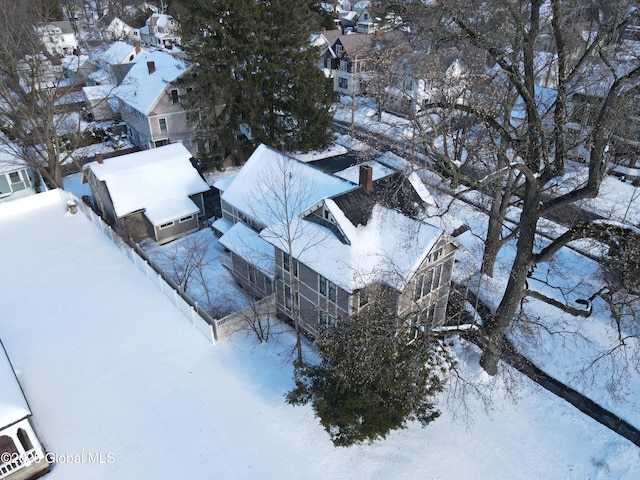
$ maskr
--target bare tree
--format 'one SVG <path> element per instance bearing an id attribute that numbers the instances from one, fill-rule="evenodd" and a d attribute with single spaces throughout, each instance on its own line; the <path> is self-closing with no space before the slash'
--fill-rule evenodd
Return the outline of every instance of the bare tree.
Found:
<path id="1" fill-rule="evenodd" d="M 573 226 L 568 231 L 540 250 L 536 243 L 536 231 L 540 219 L 580 200 L 597 196 L 601 182 L 611 163 L 609 146 L 620 125 L 621 113 L 632 98 L 640 93 L 640 63 L 618 40 L 621 32 L 637 13 L 631 1 L 586 3 L 578 0 L 483 1 L 470 0 L 461 2 L 440 2 L 436 5 L 421 7 L 434 22 L 430 32 L 442 42 L 472 50 L 486 63 L 483 81 L 470 84 L 464 100 L 456 103 L 431 102 L 425 107 L 439 111 L 448 109 L 470 120 L 476 131 L 473 142 L 486 142 L 494 153 L 491 170 L 481 169 L 477 180 L 493 180 L 494 184 L 492 212 L 497 220 L 495 227 L 501 231 L 505 224 L 501 213 L 511 206 L 518 206 L 514 227 L 507 235 L 516 238 L 516 254 L 502 299 L 485 326 L 487 341 L 481 363 L 488 373 L 495 374 L 502 351 L 504 333 L 514 320 L 522 299 L 527 295 L 527 277 L 536 265 L 549 261 L 560 248 L 579 238 L 603 238 L 603 225 L 587 221 Z M 575 124 L 579 119 L 573 103 L 577 94 L 590 93 L 590 121 Z M 561 188 L 571 171 L 584 173 L 584 181 L 570 189 Z M 553 91 L 544 90 L 539 86 L 553 77 Z M 490 251 L 486 263 L 491 263 L 496 258 L 495 251 Z M 475 159 L 487 159 L 486 155 L 475 155 Z M 449 161 L 446 155 L 440 155 L 443 162 Z"/>
<path id="2" fill-rule="evenodd" d="M 282 155 L 277 155 L 271 170 L 261 182 L 258 191 L 249 194 L 254 208 L 252 214 L 259 221 L 267 221 L 271 224 L 269 230 L 264 232 L 262 236 L 277 247 L 282 254 L 282 258 L 275 261 L 281 264 L 282 275 L 277 280 L 276 288 L 279 289 L 294 325 L 296 336 L 296 362 L 301 365 L 303 361 L 301 318 L 303 314 L 300 308 L 300 282 L 297 258 L 322 240 L 317 233 L 311 236 L 305 222 L 300 219 L 300 215 L 311 206 L 314 201 L 320 201 L 316 196 L 317 185 L 302 163 Z"/>
<path id="3" fill-rule="evenodd" d="M 85 123 L 79 108 L 64 101 L 64 95 L 75 88 L 66 83 L 59 60 L 45 53 L 37 28 L 50 21 L 51 17 L 47 10 L 40 9 L 31 2 L 21 2 L 17 0 L 6 0 L 0 13 L 0 128 L 5 135 L 0 135 L 0 141 L 19 161 L 24 162 L 38 173 L 50 187 L 62 187 L 61 163 L 72 160 L 70 154 L 81 142 Z"/>

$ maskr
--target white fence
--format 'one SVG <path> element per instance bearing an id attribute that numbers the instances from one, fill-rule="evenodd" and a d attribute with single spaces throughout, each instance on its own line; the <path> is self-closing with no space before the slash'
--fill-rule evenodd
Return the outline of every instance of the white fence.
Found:
<path id="1" fill-rule="evenodd" d="M 255 324 L 257 322 L 274 316 L 276 312 L 276 297 L 274 293 L 238 311 L 230 314 L 216 321 L 216 326 L 217 334 L 222 338 L 226 337 L 239 330 Z"/>
<path id="2" fill-rule="evenodd" d="M 108 225 L 89 207 L 70 193 L 60 190 L 62 197 L 69 205 L 71 201 L 109 238 L 134 265 L 150 279 L 191 323 L 206 338 L 215 346 L 218 339 L 217 330 L 217 322 L 203 310 L 188 295 L 157 267 L 153 263 L 149 258 L 144 259 L 141 255 L 145 255 L 140 249 L 138 253 L 123 241 L 121 237 Z"/>

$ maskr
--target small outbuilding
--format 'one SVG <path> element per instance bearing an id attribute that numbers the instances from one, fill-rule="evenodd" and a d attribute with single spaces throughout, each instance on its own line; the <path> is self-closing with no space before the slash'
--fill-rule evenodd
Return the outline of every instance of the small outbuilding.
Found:
<path id="1" fill-rule="evenodd" d="M 86 176 L 90 186 L 94 203 L 104 217 L 135 242 L 150 236 L 162 244 L 198 230 L 200 217 L 204 216 L 204 193 L 210 188 L 193 165 L 191 153 L 180 142 L 107 159 L 100 157 L 85 167 Z"/>

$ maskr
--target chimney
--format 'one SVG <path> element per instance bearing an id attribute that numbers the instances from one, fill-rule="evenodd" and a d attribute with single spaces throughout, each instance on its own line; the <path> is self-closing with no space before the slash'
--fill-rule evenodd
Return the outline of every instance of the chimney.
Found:
<path id="1" fill-rule="evenodd" d="M 147 63 L 149 76 L 150 75 L 152 74 L 156 71 L 155 62 L 153 61 L 148 61 Z"/>
<path id="2" fill-rule="evenodd" d="M 361 165 L 359 171 L 359 185 L 363 187 L 367 192 L 371 192 L 373 187 L 372 181 L 373 171 L 372 167 L 367 165 Z"/>
<path id="3" fill-rule="evenodd" d="M 137 40 L 134 42 L 135 52 L 136 55 L 140 53 L 141 49 L 141 45 L 139 40 Z"/>
<path id="4" fill-rule="evenodd" d="M 98 164 L 103 164 L 103 154 L 99 153 L 95 155 L 97 156 L 95 157 Z"/>

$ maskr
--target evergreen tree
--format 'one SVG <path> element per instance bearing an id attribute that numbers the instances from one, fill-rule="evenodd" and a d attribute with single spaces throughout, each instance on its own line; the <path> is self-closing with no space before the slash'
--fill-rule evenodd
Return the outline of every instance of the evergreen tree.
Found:
<path id="1" fill-rule="evenodd" d="M 296 387 L 286 395 L 290 404 L 299 405 L 311 402 L 315 412 L 336 446 L 344 446 L 384 438 L 390 431 L 404 427 L 408 421 L 415 420 L 426 425 L 438 417 L 440 413 L 433 407 L 432 398 L 442 387 L 437 368 L 443 358 L 438 343 L 432 338 L 419 331 L 410 329 L 407 323 L 396 318 L 387 307 L 377 302 L 353 318 L 340 321 L 337 325 L 327 328 L 317 342 L 322 360 L 318 365 L 297 365 L 295 372 Z"/>
<path id="2" fill-rule="evenodd" d="M 193 66 L 186 81 L 191 88 L 187 100 L 193 122 L 198 126 L 200 134 L 214 153 L 223 156 L 242 153 L 241 134 L 246 133 L 254 145 L 265 143 L 275 148 L 293 151 L 305 151 L 326 146 L 329 142 L 331 117 L 329 109 L 334 99 L 331 86 L 317 66 L 320 58 L 318 50 L 310 45 L 310 36 L 318 20 L 312 9 L 313 0 L 277 0 L 269 2 L 258 0 L 186 0 L 174 9 L 183 27 L 184 47 Z"/>

